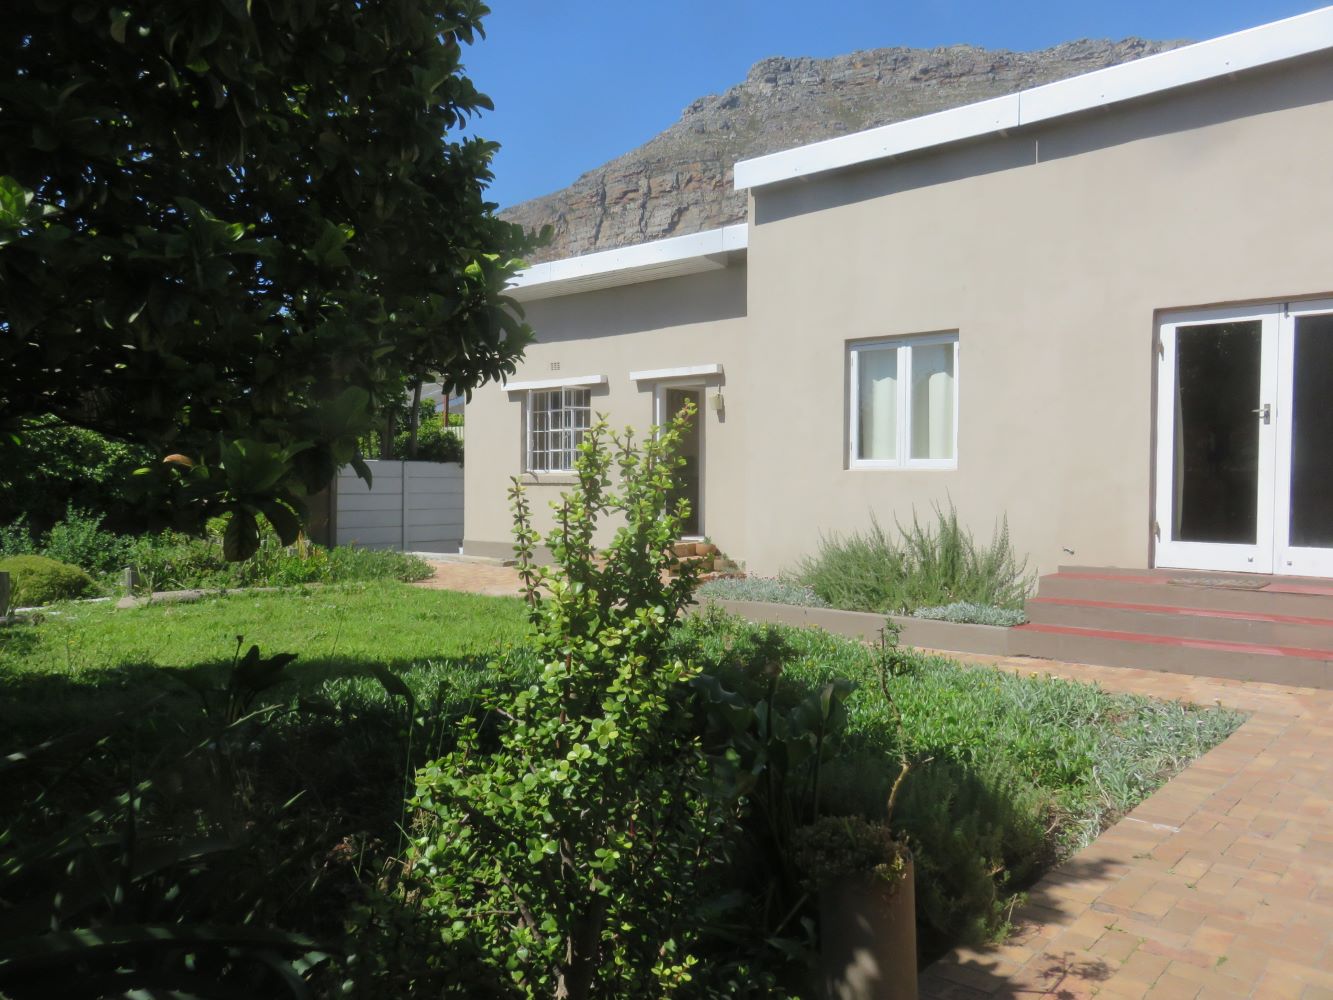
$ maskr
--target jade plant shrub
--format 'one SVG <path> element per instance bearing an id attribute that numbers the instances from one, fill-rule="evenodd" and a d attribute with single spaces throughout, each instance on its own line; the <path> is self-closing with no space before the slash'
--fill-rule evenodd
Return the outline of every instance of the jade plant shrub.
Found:
<path id="1" fill-rule="evenodd" d="M 420 769 L 412 805 L 417 813 L 403 891 L 437 927 L 437 962 L 449 965 L 454 985 L 467 995 L 582 998 L 671 995 L 691 979 L 698 890 L 724 837 L 728 820 L 710 786 L 707 761 L 689 705 L 693 667 L 669 652 L 668 639 L 677 617 L 690 602 L 695 577 L 688 565 L 670 579 L 671 549 L 688 505 L 670 502 L 674 473 L 682 463 L 676 452 L 688 410 L 665 428 L 636 446 L 632 432 L 612 436 L 602 420 L 585 435 L 575 460 L 577 484 L 555 504 L 556 527 L 544 538 L 555 564 L 540 568 L 533 560 L 538 537 L 522 487 L 516 480 L 511 491 L 519 569 L 530 607 L 531 641 L 544 665 L 537 681 L 516 694 L 487 696 L 453 752 Z M 608 516 L 621 523 L 605 551 L 596 544 L 598 524 Z M 488 742 L 485 726 L 499 728 Z"/>

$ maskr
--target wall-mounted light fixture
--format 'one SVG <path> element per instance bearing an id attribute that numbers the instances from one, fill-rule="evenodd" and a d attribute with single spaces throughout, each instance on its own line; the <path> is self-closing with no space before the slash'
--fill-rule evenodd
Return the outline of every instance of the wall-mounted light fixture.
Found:
<path id="1" fill-rule="evenodd" d="M 719 413 L 723 411 L 725 404 L 721 390 L 719 390 L 710 397 L 710 406 L 713 411 Z"/>

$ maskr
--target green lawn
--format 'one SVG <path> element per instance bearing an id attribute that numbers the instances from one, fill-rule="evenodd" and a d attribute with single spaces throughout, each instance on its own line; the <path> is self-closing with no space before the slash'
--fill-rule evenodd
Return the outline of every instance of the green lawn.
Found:
<path id="1" fill-rule="evenodd" d="M 42 726 L 59 726 L 61 718 L 78 719 L 91 698 L 105 710 L 133 704 L 135 699 L 161 689 L 169 674 L 160 668 L 212 672 L 231 661 L 240 635 L 245 645 L 258 644 L 264 653 L 293 652 L 299 656 L 288 672 L 300 690 L 310 690 L 337 679 L 366 674 L 374 663 L 406 675 L 415 688 L 451 673 L 464 689 L 484 678 L 489 661 L 523 636 L 526 626 L 522 601 L 431 590 L 387 581 L 229 595 L 187 604 L 163 604 L 117 611 L 111 603 L 76 603 L 59 606 L 31 621 L 0 629 L 0 730 L 39 732 Z"/>

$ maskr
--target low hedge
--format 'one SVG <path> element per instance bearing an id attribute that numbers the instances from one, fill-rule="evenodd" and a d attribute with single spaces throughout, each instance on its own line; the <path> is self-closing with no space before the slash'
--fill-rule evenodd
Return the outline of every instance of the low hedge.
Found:
<path id="1" fill-rule="evenodd" d="M 16 555 L 0 561 L 0 572 L 9 572 L 11 579 L 10 603 L 14 606 L 34 606 L 84 597 L 96 591 L 96 585 L 92 577 L 78 567 L 39 555 Z"/>

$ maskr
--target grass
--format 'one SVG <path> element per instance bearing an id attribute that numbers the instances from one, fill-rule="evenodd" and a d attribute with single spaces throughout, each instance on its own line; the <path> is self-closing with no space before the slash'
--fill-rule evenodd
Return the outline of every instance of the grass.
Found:
<path id="1" fill-rule="evenodd" d="M 423 589 L 389 581 L 227 595 L 192 603 L 165 603 L 118 611 L 111 603 L 57 605 L 28 623 L 0 629 L 0 729 L 28 731 L 88 712 L 93 718 L 161 689 L 170 675 L 162 667 L 214 674 L 231 661 L 239 635 L 247 646 L 257 643 L 264 653 L 295 652 L 299 657 L 289 670 L 298 693 L 343 678 L 364 677 L 369 666 L 377 663 L 403 675 L 411 686 L 437 688 L 442 682 L 469 691 L 485 680 L 486 662 L 522 638 L 526 628 L 524 605 L 518 600 Z"/>

